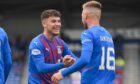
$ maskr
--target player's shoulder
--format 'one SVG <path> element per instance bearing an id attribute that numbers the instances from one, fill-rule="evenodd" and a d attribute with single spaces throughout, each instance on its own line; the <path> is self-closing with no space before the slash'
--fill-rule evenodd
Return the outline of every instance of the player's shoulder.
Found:
<path id="1" fill-rule="evenodd" d="M 1 27 L 0 28 L 0 32 L 1 34 L 5 34 L 6 33 L 4 29 Z"/>
<path id="2" fill-rule="evenodd" d="M 42 45 L 41 44 L 40 38 L 41 34 L 39 34 L 39 35 L 35 37 L 31 40 L 29 48 L 32 48 L 38 46 L 38 47 Z"/>
<path id="3" fill-rule="evenodd" d="M 106 28 L 102 26 L 94 26 L 91 28 L 89 28 L 89 31 L 93 32 L 93 33 L 95 36 L 99 34 L 99 33 L 104 34 L 110 34 Z"/>
<path id="4" fill-rule="evenodd" d="M 111 36 L 110 32 L 104 27 L 101 26 L 100 30 L 102 30 L 100 31 L 106 35 Z"/>
<path id="5" fill-rule="evenodd" d="M 1 26 L 0 28 L 0 32 L 4 32 L 4 30 Z"/>
<path id="6" fill-rule="evenodd" d="M 0 37 L 5 38 L 6 37 L 7 39 L 7 35 L 5 31 L 1 26 L 0 28 Z"/>
<path id="7" fill-rule="evenodd" d="M 81 35 L 85 35 L 89 34 L 89 29 L 84 30 L 81 34 Z"/>
<path id="8" fill-rule="evenodd" d="M 101 26 L 96 26 L 96 28 L 95 26 L 96 30 L 103 32 L 109 33 L 108 32 L 108 31 L 105 27 Z"/>
<path id="9" fill-rule="evenodd" d="M 88 29 L 84 30 L 81 34 L 81 37 L 91 37 L 92 36 L 92 32 Z"/>

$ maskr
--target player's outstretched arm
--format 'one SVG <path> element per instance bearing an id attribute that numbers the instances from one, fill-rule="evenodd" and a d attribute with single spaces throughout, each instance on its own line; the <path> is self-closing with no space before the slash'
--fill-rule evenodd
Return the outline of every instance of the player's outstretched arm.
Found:
<path id="1" fill-rule="evenodd" d="M 60 72 L 54 74 L 51 79 L 52 79 L 52 81 L 56 84 L 57 84 L 59 80 L 63 79 L 63 77 L 67 76 L 67 75 L 72 73 L 81 69 L 87 64 L 90 63 L 88 62 L 90 61 L 85 59 L 90 59 L 90 54 L 91 56 L 92 54 L 92 53 L 87 51 L 83 53 L 79 59 L 77 59 L 77 60 L 74 64 L 62 71 L 58 71 Z M 87 53 L 89 56 L 89 57 L 86 57 Z"/>
<path id="2" fill-rule="evenodd" d="M 62 75 L 65 76 L 69 74 L 79 70 L 83 68 L 84 66 L 90 62 L 92 54 L 93 46 L 92 37 L 90 33 L 91 32 L 85 31 L 81 34 L 81 37 L 82 49 L 80 58 L 78 59 L 77 60 L 74 64 L 63 71 L 62 70 Z"/>
<path id="3" fill-rule="evenodd" d="M 41 45 L 38 41 L 32 41 L 29 48 L 29 55 L 32 63 L 33 62 L 34 63 L 38 71 L 38 72 L 43 73 L 48 73 L 56 71 L 62 68 L 64 68 L 64 63 L 59 63 L 53 64 L 49 63 L 51 64 L 47 63 L 45 63 L 45 60 L 42 46 Z"/>
<path id="4" fill-rule="evenodd" d="M 90 35 L 85 32 L 83 32 L 83 34 L 81 36 L 82 47 L 82 51 L 80 52 L 82 52 L 80 58 L 78 59 L 77 60 L 75 63 L 66 69 L 53 75 L 52 77 L 52 81 L 54 81 L 56 83 L 64 77 L 67 76 L 67 75 L 72 73 L 81 69 L 89 63 L 91 59 L 93 47 L 93 44 L 91 39 L 91 35 Z"/>
<path id="5" fill-rule="evenodd" d="M 43 73 L 48 73 L 56 71 L 64 67 L 64 63 L 60 63 L 54 64 L 45 63 L 43 54 L 39 53 L 41 54 L 36 55 L 32 54 L 30 56 L 32 57 L 33 61 L 34 62 L 36 67 L 38 71 L 38 72 Z M 35 52 L 41 52 L 39 50 Z"/>
<path id="6" fill-rule="evenodd" d="M 73 59 L 75 58 L 73 58 L 68 55 L 64 58 L 63 63 L 52 64 L 48 64 L 41 60 L 36 62 L 36 65 L 39 72 L 47 73 L 56 71 L 62 68 L 67 67 L 73 64 L 75 60 Z"/>

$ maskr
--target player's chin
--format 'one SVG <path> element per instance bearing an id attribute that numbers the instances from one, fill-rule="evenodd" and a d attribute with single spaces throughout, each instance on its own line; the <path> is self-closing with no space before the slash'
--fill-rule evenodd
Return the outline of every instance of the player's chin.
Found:
<path id="1" fill-rule="evenodd" d="M 55 31 L 54 36 L 58 36 L 60 33 L 61 32 L 56 32 Z"/>

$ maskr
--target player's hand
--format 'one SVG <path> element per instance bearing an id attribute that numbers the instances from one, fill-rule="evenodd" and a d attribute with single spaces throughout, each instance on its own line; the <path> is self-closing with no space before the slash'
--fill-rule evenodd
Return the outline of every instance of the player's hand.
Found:
<path id="1" fill-rule="evenodd" d="M 53 84 L 58 84 L 59 80 L 62 80 L 63 78 L 62 73 L 60 71 L 56 73 L 52 76 L 51 80 L 55 83 Z"/>
<path id="2" fill-rule="evenodd" d="M 69 55 L 67 55 L 63 58 L 63 62 L 65 66 L 66 67 L 67 67 L 71 65 L 75 62 L 75 59 Z"/>

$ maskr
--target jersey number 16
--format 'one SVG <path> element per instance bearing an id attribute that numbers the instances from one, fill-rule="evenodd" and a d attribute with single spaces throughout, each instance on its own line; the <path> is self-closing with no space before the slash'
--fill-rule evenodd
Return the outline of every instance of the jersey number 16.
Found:
<path id="1" fill-rule="evenodd" d="M 99 70 L 105 70 L 105 67 L 107 70 L 115 70 L 115 57 L 113 56 L 116 53 L 114 52 L 114 48 L 111 47 L 109 47 L 106 50 L 105 47 L 102 47 L 101 65 L 99 65 Z M 109 64 L 112 62 L 112 65 Z M 105 63 L 105 59 L 106 59 L 106 63 Z M 106 55 L 105 55 L 105 52 L 106 52 Z M 111 53 L 113 53 L 111 54 Z M 112 55 L 112 56 L 111 56 Z"/>

